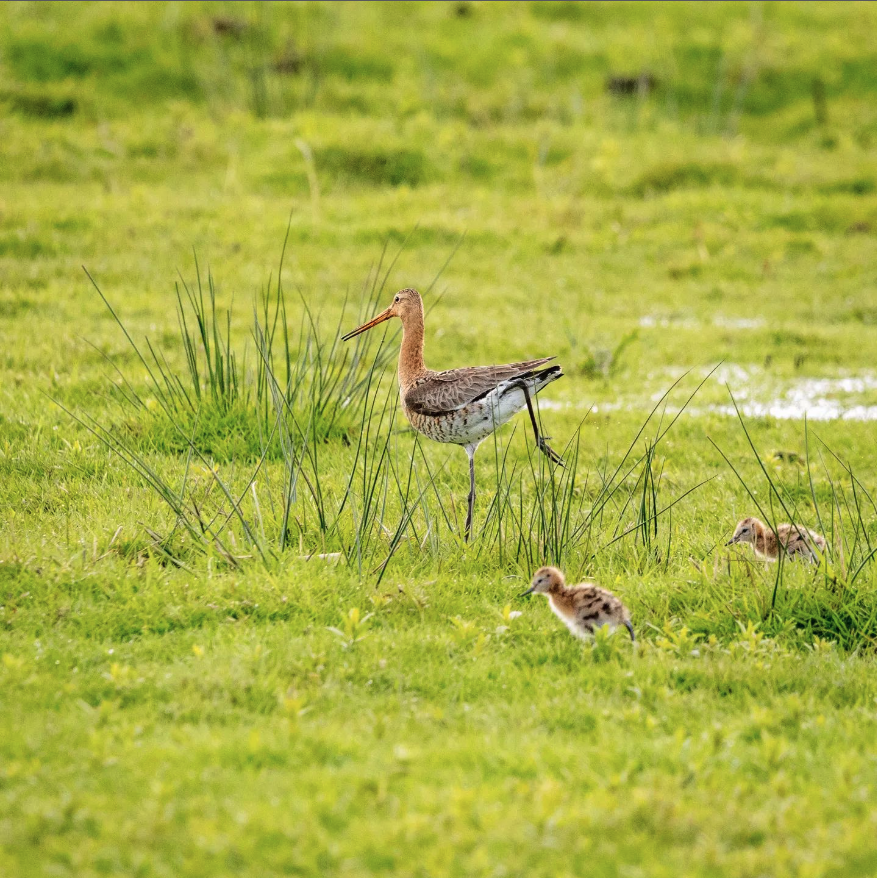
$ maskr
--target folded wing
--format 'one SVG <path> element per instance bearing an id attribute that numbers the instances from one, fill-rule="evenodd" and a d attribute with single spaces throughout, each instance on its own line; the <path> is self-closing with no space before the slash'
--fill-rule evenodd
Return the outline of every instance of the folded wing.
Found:
<path id="1" fill-rule="evenodd" d="M 414 413 L 430 416 L 436 416 L 457 410 L 487 395 L 504 382 L 519 378 L 529 378 L 537 368 L 549 362 L 555 357 L 549 357 L 512 364 L 464 368 L 439 372 L 431 372 L 413 384 L 404 395 L 405 406 Z"/>

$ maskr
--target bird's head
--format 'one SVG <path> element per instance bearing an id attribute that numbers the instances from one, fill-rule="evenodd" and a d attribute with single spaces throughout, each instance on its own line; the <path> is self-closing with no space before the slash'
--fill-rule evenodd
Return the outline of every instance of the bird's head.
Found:
<path id="1" fill-rule="evenodd" d="M 530 588 L 519 596 L 524 596 L 533 593 L 538 593 L 545 594 L 565 584 L 564 574 L 558 569 L 550 566 L 545 566 L 536 571 L 532 580 Z"/>
<path id="2" fill-rule="evenodd" d="M 733 537 L 726 545 L 730 546 L 737 543 L 755 543 L 761 524 L 759 520 L 752 517 L 748 517 L 739 522 L 736 527 Z"/>
<path id="3" fill-rule="evenodd" d="M 410 317 L 418 316 L 422 318 L 423 310 L 421 295 L 414 289 L 408 288 L 400 290 L 396 293 L 390 306 L 371 320 L 343 336 L 343 340 L 348 340 L 394 317 L 399 317 L 405 325 Z"/>

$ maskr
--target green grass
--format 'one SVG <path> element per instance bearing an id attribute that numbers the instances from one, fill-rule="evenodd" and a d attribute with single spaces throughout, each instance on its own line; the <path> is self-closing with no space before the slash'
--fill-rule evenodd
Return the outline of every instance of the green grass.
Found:
<path id="1" fill-rule="evenodd" d="M 819 412 L 873 414 L 877 349 L 877 8 L 869 4 L 461 4 L 4 4 L 0 9 L 0 557 L 0 875 L 33 876 L 373 875 L 860 876 L 877 872 L 874 749 L 877 738 L 877 479 L 873 474 L 874 420 L 784 418 L 809 394 Z M 569 466 L 554 472 L 534 450 L 525 416 L 480 449 L 474 542 L 461 542 L 468 478 L 462 450 L 417 441 L 396 409 L 393 330 L 347 346 L 337 338 L 410 284 L 428 293 L 427 362 L 435 369 L 556 354 L 566 374 L 540 397 L 542 422 Z M 638 635 L 574 642 L 540 599 L 517 599 L 536 566 L 549 560 L 611 588 L 629 604 Z M 723 548 L 737 520 L 759 510 L 777 522 L 792 517 L 827 534 L 832 551 L 816 570 L 790 564 L 767 567 Z M 607 78 L 647 73 L 657 82 L 647 93 L 610 94 Z"/>

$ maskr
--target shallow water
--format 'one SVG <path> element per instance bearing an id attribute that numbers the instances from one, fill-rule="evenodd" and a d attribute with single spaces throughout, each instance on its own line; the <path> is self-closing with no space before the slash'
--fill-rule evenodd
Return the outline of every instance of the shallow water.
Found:
<path id="1" fill-rule="evenodd" d="M 735 394 L 741 412 L 748 417 L 772 417 L 778 419 L 806 419 L 816 421 L 847 420 L 866 421 L 877 420 L 877 404 L 861 397 L 866 396 L 873 397 L 877 386 L 877 378 L 869 374 L 836 378 L 809 378 L 793 379 L 780 393 L 765 398 L 750 386 L 742 388 Z M 723 414 L 735 415 L 734 406 L 729 404 L 712 406 L 707 409 Z"/>
<path id="2" fill-rule="evenodd" d="M 709 414 L 736 416 L 734 405 L 729 400 L 726 387 L 730 387 L 740 412 L 746 417 L 770 417 L 782 420 L 808 419 L 814 421 L 848 420 L 853 421 L 877 421 L 877 375 L 869 373 L 840 375 L 832 377 L 775 378 L 759 368 L 730 363 L 721 365 L 707 382 L 686 412 L 694 417 Z M 544 411 L 571 408 L 585 410 L 592 406 L 594 413 L 620 410 L 631 411 L 646 411 L 659 401 L 679 372 L 666 370 L 648 377 L 643 394 L 638 398 L 627 393 L 614 400 L 565 402 L 540 398 L 539 405 Z M 668 412 L 674 411 L 673 398 L 684 391 L 676 390 L 669 400 Z"/>

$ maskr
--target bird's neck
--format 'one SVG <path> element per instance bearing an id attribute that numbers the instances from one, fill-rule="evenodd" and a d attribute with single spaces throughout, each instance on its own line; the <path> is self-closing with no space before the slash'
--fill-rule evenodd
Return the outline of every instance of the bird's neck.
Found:
<path id="1" fill-rule="evenodd" d="M 423 357 L 424 335 L 424 321 L 423 316 L 422 312 L 407 315 L 403 322 L 403 336 L 399 360 L 399 379 L 401 387 L 407 387 L 426 372 Z"/>

